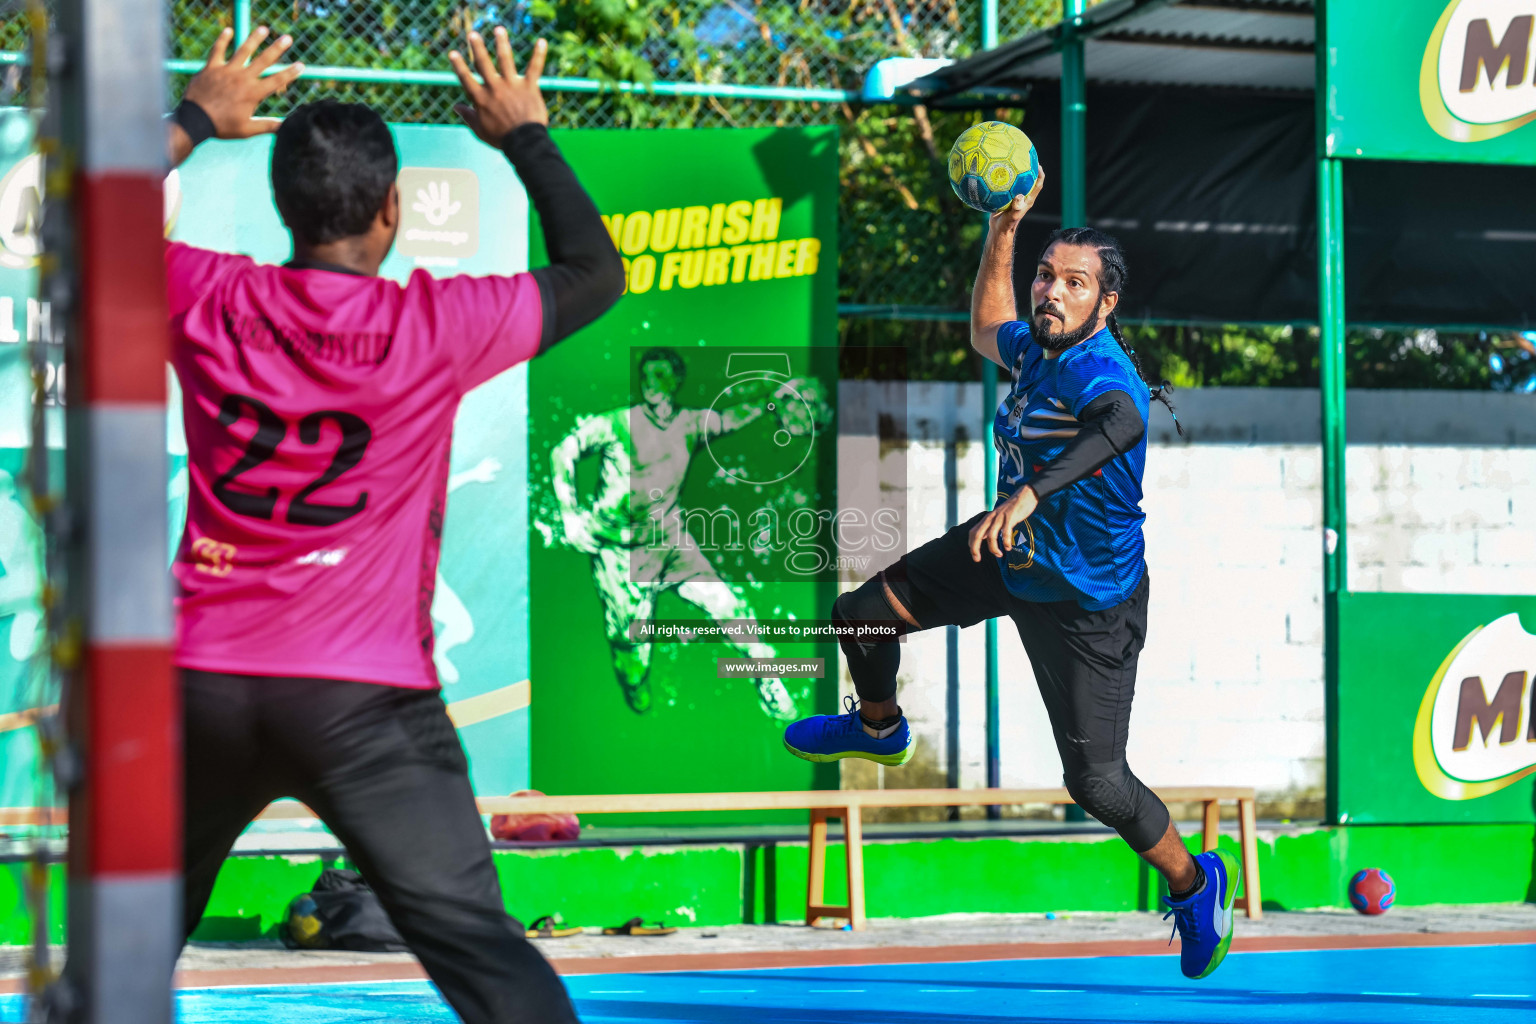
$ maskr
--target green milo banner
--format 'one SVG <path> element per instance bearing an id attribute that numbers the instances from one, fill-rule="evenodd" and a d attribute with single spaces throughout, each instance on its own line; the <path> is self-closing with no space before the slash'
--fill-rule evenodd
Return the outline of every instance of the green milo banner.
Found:
<path id="1" fill-rule="evenodd" d="M 781 746 L 786 722 L 835 704 L 838 650 L 832 641 L 797 639 L 799 622 L 825 618 L 837 591 L 836 518 L 836 212 L 838 162 L 835 129 L 556 132 L 561 147 L 593 195 L 625 260 L 628 292 L 605 316 L 532 363 L 529 378 L 530 581 L 533 691 L 532 777 L 538 790 L 559 794 L 836 788 L 837 768 L 794 759 Z M 821 658 L 810 672 L 733 671 L 733 662 L 775 658 Z M 544 245 L 536 230 L 532 246 L 537 264 Z"/>
<path id="2" fill-rule="evenodd" d="M 1536 822 L 1536 597 L 1509 597 L 1384 593 L 1340 594 L 1340 683 L 1337 698 L 1333 764 L 1339 821 L 1365 823 Z"/>
<path id="3" fill-rule="evenodd" d="M 1532 51 L 1536 0 L 1327 0 L 1325 12 L 1325 93 L 1319 105 L 1324 153 L 1331 156 L 1404 160 L 1536 164 L 1536 59 Z"/>

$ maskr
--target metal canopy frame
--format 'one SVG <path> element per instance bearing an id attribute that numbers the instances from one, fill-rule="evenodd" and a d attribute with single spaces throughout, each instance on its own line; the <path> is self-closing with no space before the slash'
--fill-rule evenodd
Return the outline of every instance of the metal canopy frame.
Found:
<path id="1" fill-rule="evenodd" d="M 1064 86 L 1077 77 L 1075 40 L 1081 40 L 1086 76 L 1096 81 L 1139 84 L 1196 85 L 1303 92 L 1314 88 L 1315 5 L 1312 0 L 1109 0 L 1086 10 L 1064 8 L 1062 22 L 955 64 L 911 83 L 905 91 L 909 97 L 935 103 L 977 89 L 1027 89 L 1033 82 L 1062 79 Z"/>

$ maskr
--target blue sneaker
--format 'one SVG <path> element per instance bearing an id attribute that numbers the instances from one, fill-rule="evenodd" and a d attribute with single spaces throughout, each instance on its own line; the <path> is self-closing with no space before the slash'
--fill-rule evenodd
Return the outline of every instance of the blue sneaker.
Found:
<path id="1" fill-rule="evenodd" d="M 794 722 L 785 729 L 784 744 L 789 753 L 806 760 L 816 762 L 830 762 L 851 757 L 861 758 L 890 766 L 898 766 L 907 762 L 913 754 L 913 740 L 904 715 L 894 733 L 879 740 L 863 729 L 858 713 L 858 703 L 850 695 L 844 698 L 847 713 L 840 715 L 816 715 Z"/>
<path id="2" fill-rule="evenodd" d="M 1204 852 L 1195 858 L 1205 874 L 1205 884 L 1201 891 L 1186 900 L 1176 902 L 1164 897 L 1168 911 L 1163 918 L 1174 917 L 1174 930 L 1181 939 L 1181 970 L 1190 979 L 1206 978 L 1219 966 L 1229 949 L 1232 940 L 1235 893 L 1242 871 L 1235 859 L 1224 850 Z"/>

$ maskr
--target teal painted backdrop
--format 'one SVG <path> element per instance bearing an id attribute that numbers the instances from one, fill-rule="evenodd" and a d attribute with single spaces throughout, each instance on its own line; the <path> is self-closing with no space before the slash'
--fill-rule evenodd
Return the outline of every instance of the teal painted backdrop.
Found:
<path id="1" fill-rule="evenodd" d="M 39 161 L 32 154 L 31 114 L 22 110 L 0 108 L 0 806 L 29 807 L 50 796 L 37 790 L 37 739 L 29 712 L 56 700 L 40 663 L 43 637 L 38 592 L 42 575 L 41 533 L 16 485 L 27 463 L 32 409 L 28 337 L 48 343 L 47 307 L 37 301 L 36 244 L 35 233 L 39 183 Z M 62 408 L 56 403 L 60 357 L 55 346 L 48 344 L 47 413 L 53 437 L 62 435 Z M 59 452 L 51 459 L 54 471 L 63 473 Z"/>
<path id="2" fill-rule="evenodd" d="M 444 700 L 478 722 L 460 725 L 477 794 L 502 795 L 528 786 L 528 605 L 525 502 L 527 370 L 524 365 L 499 376 L 465 397 L 456 424 L 438 586 L 433 611 Z M 394 126 L 401 163 L 402 234 L 380 273 L 403 280 L 419 268 L 435 274 L 516 272 L 527 267 L 527 203 L 525 193 L 504 157 L 458 127 Z M 291 257 L 290 242 L 273 205 L 268 177 L 270 137 L 245 142 L 208 142 L 181 168 L 173 238 L 278 263 Z M 184 449 L 173 435 L 171 497 L 184 502 L 185 487 L 174 474 L 184 469 Z M 173 510 L 171 533 L 178 538 L 185 506 Z M 438 236 L 412 238 L 413 230 Z M 474 697 L 480 705 L 458 705 Z"/>

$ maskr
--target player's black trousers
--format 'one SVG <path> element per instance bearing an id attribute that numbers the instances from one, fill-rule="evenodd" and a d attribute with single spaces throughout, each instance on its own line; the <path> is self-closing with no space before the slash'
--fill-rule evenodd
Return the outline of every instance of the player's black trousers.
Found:
<path id="1" fill-rule="evenodd" d="M 202 916 L 222 862 L 245 826 L 273 799 L 291 795 L 310 806 L 340 840 L 443 995 L 467 1024 L 561 1024 L 578 1020 L 561 980 L 525 937 L 523 926 L 505 911 L 487 837 L 468 779 L 466 757 L 438 693 L 368 683 L 220 674 L 183 670 L 185 769 L 184 912 L 186 936 Z"/>
<path id="2" fill-rule="evenodd" d="M 1138 657 L 1145 643 L 1149 584 L 1145 575 L 1131 597 L 1110 609 L 1089 612 L 1074 602 L 1029 602 L 1007 591 L 995 558 L 985 548 L 980 562 L 972 561 L 968 534 L 981 515 L 910 552 L 855 591 L 839 596 L 832 617 L 847 623 L 893 621 L 901 635 L 947 625 L 968 626 L 1003 615 L 1013 619 L 1033 668 L 1063 764 L 1065 786 L 1082 809 L 1116 830 L 1138 852 L 1147 852 L 1162 838 L 1170 819 L 1165 805 L 1130 771 L 1125 754 Z M 860 700 L 885 701 L 895 696 L 901 644 L 896 642 L 863 642 L 847 637 L 840 639 Z"/>

